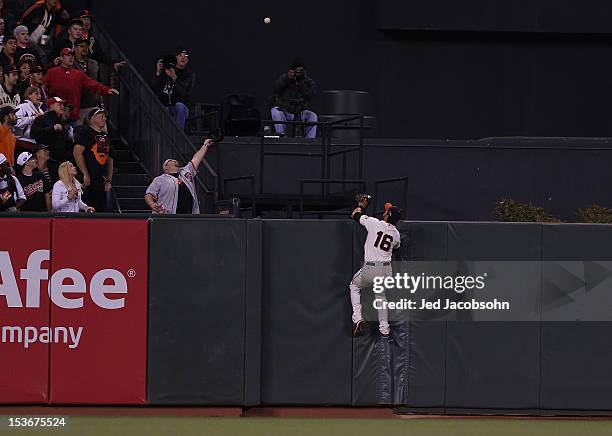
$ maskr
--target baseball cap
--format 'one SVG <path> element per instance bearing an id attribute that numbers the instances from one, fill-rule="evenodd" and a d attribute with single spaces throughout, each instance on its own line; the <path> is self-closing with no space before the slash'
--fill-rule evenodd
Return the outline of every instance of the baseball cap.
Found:
<path id="1" fill-rule="evenodd" d="M 179 47 L 176 52 L 177 56 L 179 54 L 184 54 L 185 56 L 189 56 L 187 48 L 183 47 Z"/>
<path id="2" fill-rule="evenodd" d="M 162 167 L 162 168 L 166 166 L 168 162 L 175 161 L 179 162 L 177 161 L 179 160 L 175 159 L 169 158 L 171 159 L 167 159 L 163 162 Z M 180 166 L 180 163 L 179 164 Z"/>
<path id="3" fill-rule="evenodd" d="M 91 19 L 93 19 L 93 16 L 90 11 L 86 9 L 87 10 L 83 10 L 83 11 L 79 17 L 79 18 L 83 18 L 88 17 Z"/>
<path id="4" fill-rule="evenodd" d="M 38 144 L 33 147 L 32 152 L 33 155 L 36 155 L 37 152 L 41 150 L 48 150 L 49 146 L 46 144 L 41 144 Z"/>
<path id="5" fill-rule="evenodd" d="M 9 66 L 10 65 L 5 65 L 4 68 L 4 74 L 7 75 L 13 72 L 19 73 L 19 71 L 16 67 L 15 65 Z"/>
<path id="6" fill-rule="evenodd" d="M 7 162 L 7 160 L 4 154 L 0 153 L 0 164 L 2 164 L 6 162 Z"/>
<path id="7" fill-rule="evenodd" d="M 96 115 L 100 113 L 107 113 L 106 109 L 102 107 L 95 107 L 97 108 L 93 108 L 88 114 L 88 119 L 90 119 L 94 117 Z"/>
<path id="8" fill-rule="evenodd" d="M 80 44 L 85 44 L 89 45 L 89 41 L 87 39 L 83 38 L 78 38 L 74 43 L 74 45 L 75 47 L 79 45 Z"/>
<path id="9" fill-rule="evenodd" d="M 27 32 L 29 32 L 28 28 L 24 25 L 20 25 L 16 27 L 15 28 L 13 33 L 15 37 L 22 33 Z"/>
<path id="10" fill-rule="evenodd" d="M 66 100 L 64 100 L 58 97 L 51 97 L 46 101 L 46 105 L 48 108 L 52 106 L 53 104 L 58 103 L 62 104 L 66 103 Z"/>
<path id="11" fill-rule="evenodd" d="M 79 18 L 74 18 L 69 21 L 69 25 L 67 26 L 72 26 L 74 24 L 80 24 L 78 25 L 83 26 L 83 21 Z"/>
<path id="12" fill-rule="evenodd" d="M 25 151 L 21 153 L 20 153 L 17 159 L 17 165 L 22 166 L 24 166 L 27 161 L 33 158 L 35 159 L 35 157 L 32 153 Z"/>
<path id="13" fill-rule="evenodd" d="M 389 214 L 389 220 L 388 218 L 389 223 L 395 225 L 401 218 L 402 213 L 401 209 L 395 206 L 391 206 L 387 211 Z"/>
<path id="14" fill-rule="evenodd" d="M 68 48 L 63 48 L 60 52 L 60 56 L 68 55 L 70 54 L 74 54 L 74 51 L 70 48 L 66 47 Z"/>
<path id="15" fill-rule="evenodd" d="M 304 62 L 301 58 L 298 57 L 294 59 L 291 64 L 291 68 L 306 67 L 306 66 Z"/>

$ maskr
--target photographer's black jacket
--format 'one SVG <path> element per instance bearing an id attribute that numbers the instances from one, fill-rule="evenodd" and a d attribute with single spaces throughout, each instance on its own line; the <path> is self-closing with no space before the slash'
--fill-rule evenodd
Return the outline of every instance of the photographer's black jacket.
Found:
<path id="1" fill-rule="evenodd" d="M 291 102 L 292 99 L 303 99 L 304 103 L 302 110 L 311 108 L 309 106 L 316 96 L 316 84 L 310 77 L 305 76 L 303 80 L 290 80 L 287 74 L 285 73 L 278 78 L 274 85 L 275 101 L 275 105 L 288 112 L 293 113 L 295 109 L 295 103 Z"/>
<path id="2" fill-rule="evenodd" d="M 189 67 L 182 69 L 176 68 L 175 71 L 177 75 L 176 90 L 178 90 L 178 95 L 177 100 L 186 103 L 190 103 L 190 96 L 192 91 L 195 86 L 196 76 L 194 72 Z"/>
<path id="3" fill-rule="evenodd" d="M 184 70 L 176 69 L 177 79 L 175 83 L 162 71 L 159 76 L 155 75 L 152 82 L 152 87 L 160 100 L 165 106 L 172 106 L 178 102 L 188 104 L 190 100 L 190 95 L 195 83 L 195 74 L 190 70 Z"/>

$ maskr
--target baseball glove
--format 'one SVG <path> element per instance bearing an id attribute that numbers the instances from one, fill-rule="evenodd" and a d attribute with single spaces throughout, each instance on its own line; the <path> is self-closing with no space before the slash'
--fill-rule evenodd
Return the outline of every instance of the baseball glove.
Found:
<path id="1" fill-rule="evenodd" d="M 370 195 L 366 194 L 357 194 L 355 198 L 358 206 L 362 208 L 363 209 L 367 208 L 372 197 Z"/>

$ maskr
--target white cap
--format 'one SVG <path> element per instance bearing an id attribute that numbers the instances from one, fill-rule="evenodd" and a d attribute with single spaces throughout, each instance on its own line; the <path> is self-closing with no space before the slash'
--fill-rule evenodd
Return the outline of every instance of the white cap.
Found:
<path id="1" fill-rule="evenodd" d="M 1 164 L 7 161 L 7 160 L 4 154 L 0 153 L 0 164 Z"/>
<path id="2" fill-rule="evenodd" d="M 17 159 L 17 165 L 22 166 L 24 166 L 27 161 L 32 157 L 32 154 L 26 151 L 20 153 Z"/>

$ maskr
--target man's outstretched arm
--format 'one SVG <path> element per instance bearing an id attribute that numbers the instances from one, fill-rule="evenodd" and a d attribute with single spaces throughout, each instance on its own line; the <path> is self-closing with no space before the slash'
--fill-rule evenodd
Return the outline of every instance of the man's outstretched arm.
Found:
<path id="1" fill-rule="evenodd" d="M 208 149 L 213 143 L 212 139 L 206 139 L 199 150 L 195 153 L 191 160 L 191 162 L 196 170 L 200 164 L 202 160 L 206 154 Z"/>

